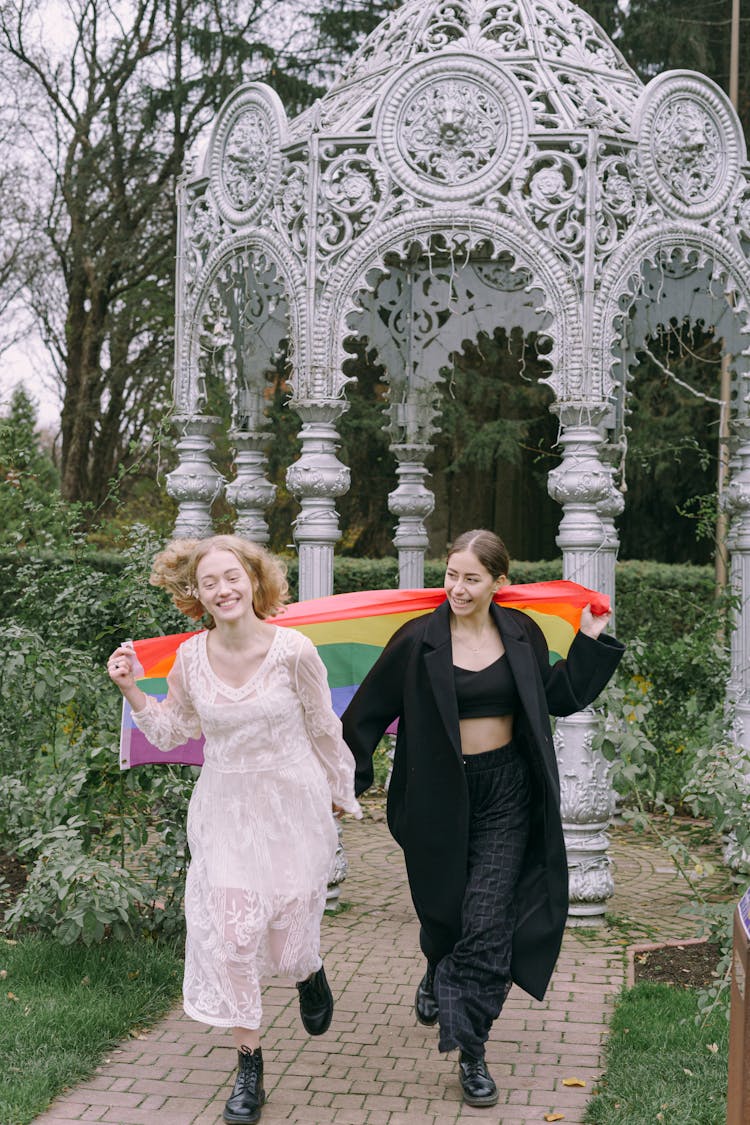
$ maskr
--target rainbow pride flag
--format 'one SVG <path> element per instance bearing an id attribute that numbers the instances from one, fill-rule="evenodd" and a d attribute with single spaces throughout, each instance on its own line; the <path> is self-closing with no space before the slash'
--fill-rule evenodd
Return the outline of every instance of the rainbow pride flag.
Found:
<path id="1" fill-rule="evenodd" d="M 286 606 L 273 622 L 280 626 L 296 628 L 315 644 L 326 668 L 335 712 L 340 716 L 391 636 L 404 622 L 432 611 L 446 599 L 444 589 L 380 590 L 328 596 Z M 568 580 L 504 586 L 494 598 L 500 604 L 524 611 L 537 622 L 545 634 L 552 663 L 565 656 L 578 629 L 582 607 L 590 603 L 596 615 L 609 611 L 609 598 Z M 120 754 L 121 770 L 153 762 L 202 765 L 203 739 L 193 740 L 168 752 L 158 751 L 135 726 L 129 704 L 123 700 Z M 144 673 L 137 681 L 143 691 L 161 700 L 167 693 L 166 679 L 180 644 L 196 633 L 189 632 L 135 641 L 134 650 Z"/>

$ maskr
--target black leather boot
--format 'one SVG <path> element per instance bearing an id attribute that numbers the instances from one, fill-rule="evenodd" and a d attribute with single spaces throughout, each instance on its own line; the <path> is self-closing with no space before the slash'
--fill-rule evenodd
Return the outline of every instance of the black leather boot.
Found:
<path id="1" fill-rule="evenodd" d="M 426 1026 L 433 1026 L 438 1021 L 438 1008 L 434 992 L 434 979 L 435 967 L 428 962 L 426 971 L 416 990 L 414 1007 L 417 1021 Z"/>
<path id="2" fill-rule="evenodd" d="M 324 1034 L 328 1029 L 331 1023 L 334 1007 L 333 997 L 326 976 L 323 965 L 306 980 L 296 984 L 299 994 L 299 1001 L 301 1020 L 308 1034 L 315 1036 Z"/>
<path id="3" fill-rule="evenodd" d="M 262 1106 L 265 1100 L 265 1092 L 263 1088 L 263 1063 L 262 1052 L 260 1046 L 253 1050 L 243 1046 L 238 1052 L 238 1072 L 232 1093 L 225 1104 L 222 1120 L 233 1125 L 253 1125 L 260 1120 Z"/>
<path id="4" fill-rule="evenodd" d="M 484 1058 L 476 1058 L 461 1050 L 459 1061 L 459 1074 L 463 1095 L 463 1099 L 466 1104 L 476 1107 L 494 1106 L 497 1102 L 499 1097 L 496 1085 L 488 1071 Z"/>

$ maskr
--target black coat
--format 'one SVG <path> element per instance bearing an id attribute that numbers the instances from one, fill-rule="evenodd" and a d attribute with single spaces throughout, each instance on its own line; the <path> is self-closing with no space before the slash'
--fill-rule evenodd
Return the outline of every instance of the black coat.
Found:
<path id="1" fill-rule="evenodd" d="M 344 736 L 356 760 L 356 793 L 361 793 L 373 783 L 373 753 L 385 730 L 397 716 L 399 721 L 392 775 L 388 792 L 387 814 L 390 831 L 403 850 L 412 897 L 421 925 L 421 942 L 424 954 L 434 961 L 450 952 L 460 935 L 461 909 L 467 874 L 469 802 L 460 744 L 459 721 L 454 685 L 449 606 L 447 600 L 434 612 L 406 623 L 391 639 L 342 716 Z M 520 697 L 521 709 L 514 719 L 514 739 L 528 756 L 532 778 L 531 831 L 518 890 L 518 917 L 513 944 L 512 975 L 515 982 L 537 999 L 543 998 L 560 949 L 568 908 L 567 864 L 560 812 L 560 787 L 549 715 L 570 715 L 591 703 L 610 679 L 625 649 L 620 642 L 603 634 L 596 640 L 577 632 L 566 659 L 550 666 L 547 645 L 541 630 L 527 614 L 492 603 L 490 610 L 503 642 Z"/>

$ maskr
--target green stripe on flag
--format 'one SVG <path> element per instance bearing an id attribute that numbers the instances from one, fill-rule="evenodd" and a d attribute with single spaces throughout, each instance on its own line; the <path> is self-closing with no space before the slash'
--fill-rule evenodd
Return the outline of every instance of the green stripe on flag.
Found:
<path id="1" fill-rule="evenodd" d="M 318 652 L 327 670 L 329 685 L 331 689 L 360 684 L 382 651 L 381 646 L 361 644 L 339 643 L 318 646 Z"/>

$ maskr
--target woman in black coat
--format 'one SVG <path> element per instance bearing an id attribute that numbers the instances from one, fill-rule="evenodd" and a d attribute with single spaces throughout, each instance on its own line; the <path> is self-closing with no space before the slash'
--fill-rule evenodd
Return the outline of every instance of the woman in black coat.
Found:
<path id="1" fill-rule="evenodd" d="M 357 795 L 373 784 L 373 752 L 391 721 L 399 720 L 387 811 L 390 831 L 403 850 L 427 968 L 416 993 L 415 1010 L 421 1024 L 440 1023 L 439 1050 L 459 1049 L 459 1075 L 465 1102 L 479 1106 L 495 1105 L 499 1094 L 484 1061 L 485 1043 L 514 981 L 537 999 L 543 998 L 560 949 L 568 907 L 567 865 L 560 813 L 559 781 L 549 715 L 570 715 L 591 703 L 610 679 L 625 648 L 603 632 L 610 614 L 595 618 L 587 606 L 567 657 L 551 666 L 544 635 L 528 614 L 494 604 L 493 595 L 508 582 L 509 557 L 501 540 L 491 532 L 477 529 L 459 536 L 449 553 L 445 579 L 446 601 L 432 613 L 408 622 L 392 637 L 343 715 L 344 736 L 355 757 Z"/>

